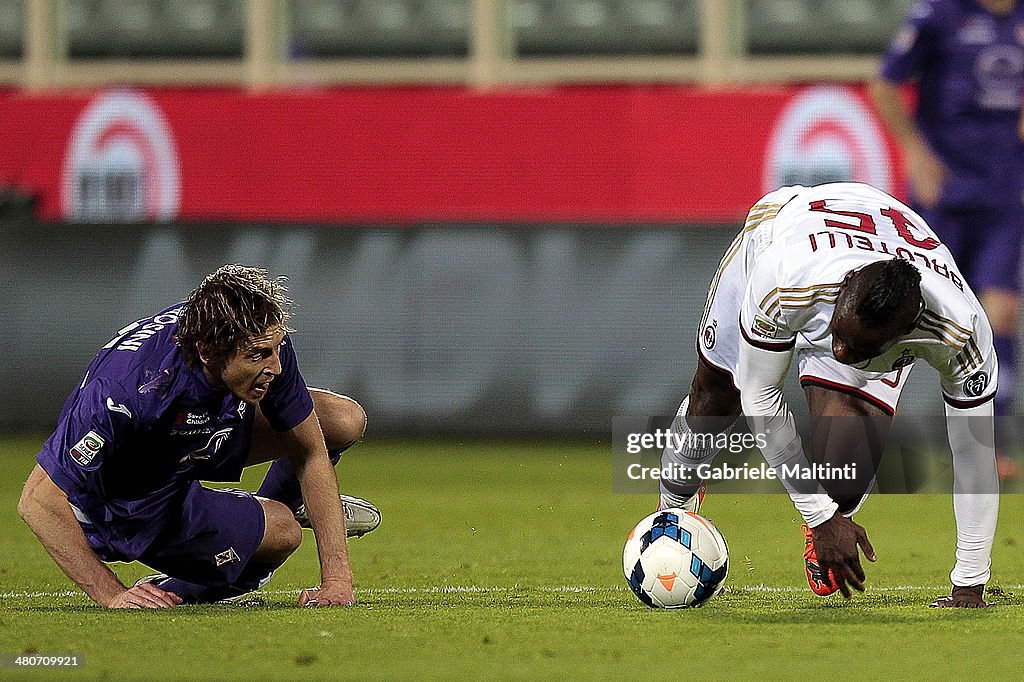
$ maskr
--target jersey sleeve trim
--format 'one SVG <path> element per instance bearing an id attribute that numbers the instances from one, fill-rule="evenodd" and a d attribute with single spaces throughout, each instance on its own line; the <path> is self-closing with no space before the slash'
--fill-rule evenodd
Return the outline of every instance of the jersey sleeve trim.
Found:
<path id="1" fill-rule="evenodd" d="M 947 395 L 943 391 L 943 400 L 949 405 L 957 409 L 968 409 L 980 406 L 994 399 L 996 394 L 994 392 L 986 396 L 970 400 L 955 399 Z"/>
<path id="2" fill-rule="evenodd" d="M 785 352 L 795 348 L 795 337 L 786 341 L 780 342 L 770 342 L 751 338 L 748 334 L 745 328 L 741 327 L 741 332 L 744 339 L 751 346 L 764 350 L 775 352 Z"/>

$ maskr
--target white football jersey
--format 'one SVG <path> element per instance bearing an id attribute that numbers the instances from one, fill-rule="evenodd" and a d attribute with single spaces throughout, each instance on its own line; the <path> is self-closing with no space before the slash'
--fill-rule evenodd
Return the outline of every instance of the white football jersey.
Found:
<path id="1" fill-rule="evenodd" d="M 918 214 L 901 202 L 880 190 L 858 183 L 835 183 L 812 187 L 787 187 L 768 194 L 750 210 L 744 230 L 753 247 L 747 251 L 747 285 L 740 313 L 740 327 L 749 344 L 774 350 L 812 348 L 832 353 L 831 321 L 840 285 L 847 274 L 870 263 L 897 257 L 910 261 L 920 272 L 925 309 L 914 331 L 897 342 L 884 354 L 855 367 L 881 378 L 922 358 L 939 372 L 946 401 L 959 408 L 984 403 L 996 393 L 997 366 L 990 325 L 978 299 L 964 281 L 950 253 Z"/>

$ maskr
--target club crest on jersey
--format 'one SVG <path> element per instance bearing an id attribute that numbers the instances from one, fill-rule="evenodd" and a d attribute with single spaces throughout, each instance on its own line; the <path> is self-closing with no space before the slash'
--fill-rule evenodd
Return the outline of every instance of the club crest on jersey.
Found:
<path id="1" fill-rule="evenodd" d="M 914 363 L 917 357 L 908 349 L 903 349 L 899 357 L 894 360 L 891 367 L 891 371 L 897 371 Z"/>
<path id="2" fill-rule="evenodd" d="M 779 329 L 777 325 L 761 315 L 756 315 L 752 325 L 751 331 L 755 336 L 766 339 L 776 339 Z"/>
<path id="3" fill-rule="evenodd" d="M 240 562 L 240 557 L 232 546 L 226 550 L 216 554 L 214 558 L 216 567 L 218 567 L 231 562 Z"/>
<path id="4" fill-rule="evenodd" d="M 702 335 L 703 343 L 706 349 L 710 350 L 714 348 L 717 340 L 716 335 L 717 320 L 713 320 L 711 324 L 707 325 L 704 330 Z"/>
<path id="5" fill-rule="evenodd" d="M 987 373 L 983 371 L 979 371 L 972 375 L 964 381 L 963 388 L 964 394 L 969 397 L 980 397 L 987 387 L 989 379 Z"/>
<path id="6" fill-rule="evenodd" d="M 90 431 L 70 449 L 70 455 L 75 462 L 82 466 L 88 466 L 106 443 L 101 436 L 94 431 Z"/>
<path id="7" fill-rule="evenodd" d="M 144 374 L 145 382 L 138 389 L 139 394 L 147 394 L 165 389 L 169 385 L 173 378 L 171 371 L 166 369 L 158 373 L 152 370 L 145 370 Z"/>

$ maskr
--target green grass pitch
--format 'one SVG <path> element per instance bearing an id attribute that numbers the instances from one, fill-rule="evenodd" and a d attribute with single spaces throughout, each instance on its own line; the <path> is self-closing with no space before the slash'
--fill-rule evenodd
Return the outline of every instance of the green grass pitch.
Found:
<path id="1" fill-rule="evenodd" d="M 946 591 L 954 534 L 949 496 L 874 496 L 857 518 L 870 532 L 880 561 L 868 567 L 869 589 L 850 600 L 814 597 L 804 583 L 798 518 L 785 495 L 708 495 L 703 511 L 720 528 L 730 547 L 728 591 L 698 610 L 659 611 L 646 608 L 627 590 L 621 572 L 621 545 L 633 524 L 654 509 L 654 496 L 612 495 L 608 444 L 506 442 L 366 441 L 347 453 L 338 470 L 343 489 L 376 502 L 385 514 L 382 528 L 350 545 L 360 604 L 353 608 L 316 610 L 293 608 L 300 588 L 315 584 L 319 569 L 311 534 L 263 592 L 240 605 L 182 607 L 165 611 L 112 612 L 97 608 L 61 574 L 16 515 L 16 500 L 40 438 L 11 437 L 0 440 L 0 653 L 78 654 L 85 658 L 80 669 L 56 671 L 0 669 L 0 679 L 541 679 L 772 678 L 894 678 L 1007 677 L 1020 675 L 1019 643 L 1024 635 L 1024 496 L 1004 495 L 994 555 L 993 608 L 982 612 L 927 609 L 929 601 Z M 128 582 L 149 572 L 140 565 L 116 565 L 115 570 Z M 254 488 L 263 471 L 253 471 L 243 484 Z"/>

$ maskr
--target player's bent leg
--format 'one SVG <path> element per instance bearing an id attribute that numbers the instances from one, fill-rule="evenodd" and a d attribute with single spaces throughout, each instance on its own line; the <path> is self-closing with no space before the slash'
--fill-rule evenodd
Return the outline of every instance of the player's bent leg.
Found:
<path id="1" fill-rule="evenodd" d="M 366 427 L 366 415 L 359 403 L 351 398 L 322 389 L 310 388 L 309 390 L 317 417 L 324 435 L 326 446 L 332 457 L 332 461 L 336 463 L 342 452 L 356 443 L 362 436 Z M 288 444 L 279 432 L 275 431 L 261 411 L 257 410 L 253 426 L 252 440 L 245 466 L 249 466 L 279 459 L 285 454 Z"/>
<path id="2" fill-rule="evenodd" d="M 288 507 L 301 527 L 310 528 L 301 494 L 301 489 L 290 460 L 281 456 L 284 446 L 280 442 L 280 435 L 272 429 L 263 414 L 257 410 L 251 448 L 246 465 L 275 460 L 257 492 L 259 496 L 280 502 Z M 324 389 L 310 388 L 310 393 L 332 465 L 337 465 L 343 452 L 358 441 L 365 431 L 367 420 L 363 408 L 353 399 Z M 340 496 L 345 514 L 347 537 L 359 537 L 379 527 L 382 517 L 378 508 L 364 499 L 342 494 Z"/>
<path id="3" fill-rule="evenodd" d="M 804 390 L 813 420 L 810 448 L 814 462 L 841 468 L 848 464 L 855 465 L 857 475 L 851 479 L 825 479 L 821 484 L 838 505 L 840 513 L 849 517 L 859 510 L 867 498 L 874 481 L 892 421 L 892 414 L 883 403 L 867 400 L 846 387 L 831 388 L 804 381 Z M 820 596 L 829 596 L 839 589 L 831 573 L 827 575 L 818 562 L 812 530 L 803 523 L 805 572 L 811 590 Z"/>
<path id="4" fill-rule="evenodd" d="M 283 504 L 273 500 L 256 497 L 263 508 L 265 516 L 265 529 L 262 541 L 253 556 L 254 560 L 264 563 L 282 564 L 300 546 L 302 539 L 301 527 L 294 517 L 293 511 Z"/>
<path id="5" fill-rule="evenodd" d="M 840 388 L 827 388 L 819 385 L 805 384 L 804 389 L 813 422 L 810 446 L 813 462 L 839 468 L 850 465 L 857 474 L 851 478 L 824 479 L 821 484 L 837 504 L 841 513 L 850 516 L 862 506 L 874 482 L 892 422 L 893 414 L 882 406 Z"/>
<path id="6" fill-rule="evenodd" d="M 687 413 L 687 417 L 730 417 L 734 420 L 741 413 L 741 395 L 734 385 L 732 374 L 711 365 L 698 355 L 698 365 L 689 391 L 690 403 Z"/>
<path id="7" fill-rule="evenodd" d="M 173 521 L 139 560 L 162 574 L 143 579 L 180 596 L 185 603 L 211 603 L 233 599 L 264 586 L 276 569 L 301 543 L 301 531 L 288 509 L 279 503 L 260 499 L 245 491 L 207 489 L 195 481 L 186 496 L 177 519 Z"/>
<path id="8" fill-rule="evenodd" d="M 314 403 L 314 407 L 329 451 L 339 453 L 352 446 L 364 435 L 367 423 L 367 418 L 365 412 L 358 402 L 349 397 L 323 389 L 310 388 L 309 391 Z"/>
<path id="9" fill-rule="evenodd" d="M 740 412 L 740 394 L 733 384 L 731 375 L 699 358 L 689 394 L 683 401 L 672 424 L 673 439 L 662 453 L 662 469 L 680 473 L 674 477 L 661 477 L 660 508 L 678 507 L 697 513 L 704 498 L 707 484 L 696 475 L 696 469 L 702 464 L 710 463 L 718 453 L 713 436 L 730 431 Z"/>

